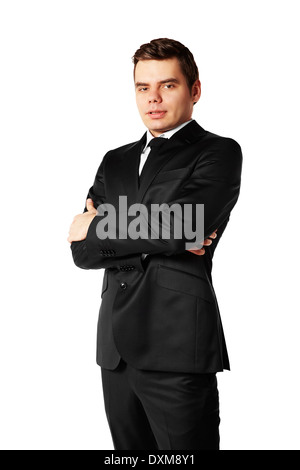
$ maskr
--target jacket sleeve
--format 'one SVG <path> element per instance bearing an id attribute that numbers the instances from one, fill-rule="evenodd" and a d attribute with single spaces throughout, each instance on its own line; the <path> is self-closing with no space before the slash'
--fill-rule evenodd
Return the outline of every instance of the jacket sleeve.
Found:
<path id="1" fill-rule="evenodd" d="M 189 179 L 183 183 L 175 198 L 170 201 L 162 201 L 170 207 L 174 204 L 179 204 L 184 215 L 185 204 L 190 204 L 192 217 L 192 225 L 195 226 L 197 204 L 204 204 L 204 225 L 202 232 L 204 236 L 202 242 L 229 217 L 231 211 L 237 202 L 240 190 L 242 163 L 242 153 L 241 148 L 237 142 L 229 138 L 220 138 L 211 148 L 201 154 Z M 170 235 L 168 239 L 162 237 L 162 225 L 161 220 L 156 230 L 149 225 L 150 217 L 142 217 L 147 231 L 153 236 L 135 239 L 127 237 L 130 220 L 129 216 L 126 228 L 126 233 L 122 233 L 123 227 L 118 226 L 119 216 L 118 211 L 115 220 L 115 231 L 118 237 L 102 239 L 97 235 L 97 225 L 106 215 L 96 215 L 89 228 L 86 241 L 86 248 L 90 256 L 97 256 L 103 249 L 113 252 L 118 256 L 124 256 L 144 253 L 153 254 L 163 254 L 168 256 L 185 252 L 187 244 L 193 242 L 185 236 L 184 220 L 182 217 L 182 238 L 174 238 L 174 224 L 178 222 L 170 211 Z M 150 213 L 150 207 L 148 207 L 148 213 Z"/>
<path id="2" fill-rule="evenodd" d="M 125 254 L 117 256 L 110 250 L 105 250 L 101 253 L 97 250 L 93 252 L 88 251 L 86 240 L 80 241 L 73 241 L 70 246 L 74 263 L 78 267 L 84 269 L 104 269 L 114 267 L 119 268 L 123 265 L 132 265 L 142 271 L 144 270 L 142 264 L 141 255 L 137 254 L 129 255 Z M 109 153 L 109 151 L 103 158 L 97 172 L 93 185 L 88 192 L 87 197 L 92 199 L 96 209 L 101 204 L 105 203 L 106 199 L 104 181 L 104 169 L 105 161 Z M 86 206 L 83 212 L 87 211 Z"/>

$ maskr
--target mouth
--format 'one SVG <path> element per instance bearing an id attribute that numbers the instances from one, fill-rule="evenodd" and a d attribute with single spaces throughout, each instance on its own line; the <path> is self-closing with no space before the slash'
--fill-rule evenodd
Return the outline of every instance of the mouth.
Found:
<path id="1" fill-rule="evenodd" d="M 166 112 L 167 111 L 151 111 L 146 114 L 152 119 L 159 119 L 165 116 Z"/>

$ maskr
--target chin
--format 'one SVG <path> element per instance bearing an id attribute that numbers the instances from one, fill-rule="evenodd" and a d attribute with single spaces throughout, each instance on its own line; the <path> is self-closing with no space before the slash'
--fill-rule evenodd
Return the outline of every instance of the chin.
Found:
<path id="1" fill-rule="evenodd" d="M 162 130 L 160 131 L 163 132 L 174 127 L 172 123 L 168 123 L 168 122 L 162 119 L 154 122 L 152 120 L 146 124 L 149 129 L 157 130 L 156 131 Z"/>

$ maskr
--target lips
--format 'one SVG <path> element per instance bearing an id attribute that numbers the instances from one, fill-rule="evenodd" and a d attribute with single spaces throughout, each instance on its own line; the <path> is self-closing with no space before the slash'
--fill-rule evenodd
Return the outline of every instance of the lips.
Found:
<path id="1" fill-rule="evenodd" d="M 166 111 L 161 111 L 157 110 L 155 111 L 150 111 L 147 113 L 151 118 L 156 119 L 162 118 L 166 113 Z"/>

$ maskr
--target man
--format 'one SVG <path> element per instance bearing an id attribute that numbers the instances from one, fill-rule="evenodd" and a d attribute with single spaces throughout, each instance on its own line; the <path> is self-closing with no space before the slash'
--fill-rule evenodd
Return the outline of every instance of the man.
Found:
<path id="1" fill-rule="evenodd" d="M 115 449 L 120 450 L 170 450 L 174 449 L 219 450 L 219 401 L 216 373 L 230 368 L 216 296 L 214 292 L 211 275 L 213 253 L 229 220 L 230 213 L 237 201 L 240 188 L 242 156 L 240 145 L 230 138 L 221 137 L 205 130 L 192 119 L 193 107 L 200 99 L 201 87 L 197 66 L 190 51 L 179 42 L 168 39 L 158 39 L 143 45 L 134 55 L 134 78 L 138 110 L 147 129 L 141 140 L 108 152 L 103 158 L 88 196 L 85 212 L 75 217 L 70 229 L 69 239 L 75 264 L 84 269 L 105 269 L 98 326 L 97 363 L 101 366 L 105 407 Z M 202 243 L 187 247 L 187 236 L 163 238 L 160 231 L 162 223 L 151 229 L 158 237 L 124 237 L 119 217 L 114 222 L 117 236 L 101 236 L 100 225 L 105 219 L 101 204 L 112 205 L 119 216 L 124 216 L 118 196 L 126 196 L 128 207 L 138 202 L 148 208 L 156 204 L 176 204 L 180 209 L 189 204 L 192 208 L 192 221 L 195 226 L 197 204 L 204 204 L 204 219 Z M 132 215 L 127 213 L 127 235 Z M 168 219 L 173 230 L 175 225 L 175 216 Z"/>

